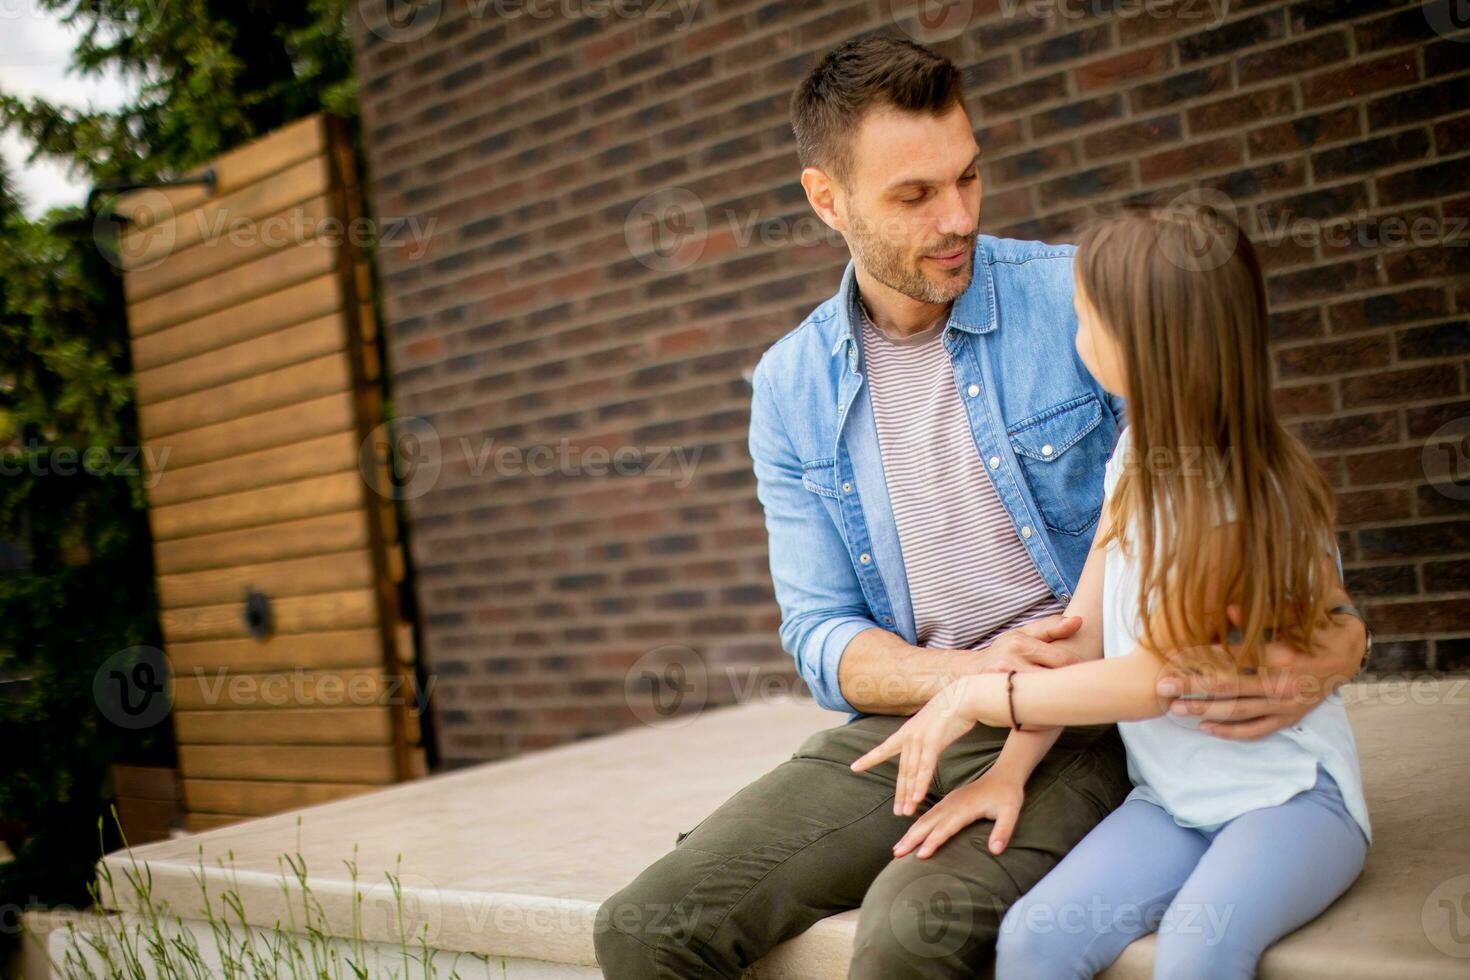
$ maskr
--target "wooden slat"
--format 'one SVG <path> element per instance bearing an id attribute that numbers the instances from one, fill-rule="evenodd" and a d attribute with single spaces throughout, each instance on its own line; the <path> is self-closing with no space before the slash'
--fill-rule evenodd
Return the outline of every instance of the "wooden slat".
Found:
<path id="1" fill-rule="evenodd" d="M 120 796 L 116 800 L 120 819 L 125 829 L 134 826 L 166 829 L 179 810 L 179 803 L 177 799 L 164 800 L 144 799 Z M 130 833 L 130 843 L 140 843 L 134 839 Z"/>
<path id="2" fill-rule="evenodd" d="M 166 327 L 282 290 L 286 287 L 333 271 L 339 258 L 339 243 L 321 239 L 282 250 L 269 252 L 262 257 L 234 268 L 228 275 L 200 280 L 136 303 L 129 307 L 129 329 L 133 336 L 141 337 Z"/>
<path id="3" fill-rule="evenodd" d="M 411 670 L 417 659 L 412 622 L 401 621 L 395 624 L 397 643 L 397 656 L 403 667 Z"/>
<path id="4" fill-rule="evenodd" d="M 375 790 L 381 787 L 368 784 L 338 783 L 302 783 L 249 780 L 188 779 L 184 781 L 184 792 L 188 808 L 196 813 L 268 814 L 315 805 Z"/>
<path id="5" fill-rule="evenodd" d="M 161 367 L 137 372 L 135 376 L 138 404 L 145 405 L 202 390 L 327 354 L 346 350 L 346 337 L 341 313 L 333 313 Z"/>
<path id="6" fill-rule="evenodd" d="M 217 177 L 215 196 L 228 195 L 306 159 L 325 156 L 328 146 L 323 116 L 316 114 L 289 124 L 221 156 L 212 163 L 189 171 L 187 176 L 196 176 L 212 165 Z M 212 196 L 204 186 L 190 186 L 160 191 L 138 192 L 120 197 L 114 210 L 131 216 L 138 206 L 154 206 L 159 192 L 166 196 L 171 214 L 181 213 L 197 207 Z M 139 229 L 125 234 L 147 234 L 148 229 Z"/>
<path id="7" fill-rule="evenodd" d="M 155 542 L 290 521 L 355 509 L 361 505 L 364 488 L 360 471 L 354 470 L 304 479 L 268 487 L 211 497 L 173 505 L 152 508 L 149 515 Z"/>
<path id="8" fill-rule="evenodd" d="M 158 577 L 159 605 L 165 610 L 221 604 L 240 599 L 247 588 L 256 588 L 275 598 L 281 598 L 336 591 L 371 588 L 374 573 L 370 554 L 366 549 L 285 561 L 245 565 Z"/>
<path id="9" fill-rule="evenodd" d="M 251 815 L 212 813 L 199 813 L 191 812 L 186 815 L 187 829 L 191 832 L 196 833 L 231 825 L 250 819 Z"/>
<path id="10" fill-rule="evenodd" d="M 175 711 L 231 713 L 241 710 L 263 710 L 273 708 L 324 708 L 366 710 L 381 710 L 380 699 L 399 697 L 412 701 L 413 691 L 399 691 L 378 667 L 352 668 L 336 670 L 310 670 L 294 668 L 264 673 L 243 673 L 222 668 L 211 670 L 203 668 L 181 669 L 175 664 L 172 680 L 172 703 Z"/>
<path id="11" fill-rule="evenodd" d="M 362 629 L 288 635 L 275 635 L 264 640 L 240 639 L 168 644 L 167 651 L 174 673 L 196 670 L 212 671 L 223 669 L 239 672 L 264 672 L 294 669 L 316 670 L 378 667 L 382 661 L 381 638 L 377 630 Z"/>
<path id="12" fill-rule="evenodd" d="M 371 588 L 273 599 L 271 603 L 274 632 L 282 634 L 373 627 L 377 624 L 376 602 Z M 237 600 L 223 604 L 162 610 L 160 620 L 164 637 L 168 643 L 237 638 L 249 635 L 243 620 L 244 603 Z"/>
<path id="13" fill-rule="evenodd" d="M 154 542 L 155 566 L 160 575 L 301 557 L 364 548 L 369 543 L 365 515 L 358 510 L 263 527 Z"/>
<path id="14" fill-rule="evenodd" d="M 174 434 L 147 446 L 148 472 L 154 475 L 153 483 L 160 483 L 170 468 L 183 468 L 276 447 L 353 428 L 353 405 L 350 392 L 332 393 L 312 400 Z"/>
<path id="15" fill-rule="evenodd" d="M 392 738 L 391 719 L 386 709 L 378 706 L 354 706 L 339 708 L 299 708 L 245 709 L 233 711 L 178 711 L 174 714 L 176 741 L 180 744 L 287 744 L 316 745 L 321 744 L 388 745 Z"/>
<path id="16" fill-rule="evenodd" d="M 347 361 L 344 354 L 331 354 L 304 362 L 239 380 L 208 391 L 185 395 L 139 408 L 139 422 L 146 441 L 156 444 L 165 436 L 289 405 L 293 405 L 344 390 L 350 385 Z"/>
<path id="17" fill-rule="evenodd" d="M 181 771 L 186 779 L 204 778 L 227 779 L 266 779 L 288 781 L 386 784 L 394 781 L 395 763 L 393 749 L 388 746 L 314 746 L 307 752 L 295 746 L 240 745 L 179 746 L 178 753 Z"/>
<path id="18" fill-rule="evenodd" d="M 175 215 L 171 225 L 158 226 L 158 233 L 143 241 L 140 253 L 130 255 L 124 264 L 132 269 L 125 278 L 127 302 L 135 303 L 207 275 L 217 274 L 269 251 L 290 247 L 322 230 L 330 213 L 327 198 L 329 178 L 326 159 L 315 156 L 233 194 L 213 198 L 196 208 Z"/>
<path id="19" fill-rule="evenodd" d="M 268 334 L 300 322 L 340 313 L 344 303 L 340 277 L 334 274 L 318 277 L 204 316 L 178 324 L 148 335 L 132 339 L 134 370 L 149 370 L 239 342 Z"/>
<path id="20" fill-rule="evenodd" d="M 179 792 L 179 783 L 176 770 L 167 767 L 153 766 L 113 765 L 111 771 L 114 790 L 118 796 L 151 800 L 177 800 Z"/>
<path id="21" fill-rule="evenodd" d="M 165 465 L 160 471 L 145 467 L 145 472 L 157 478 L 150 481 L 148 496 L 151 505 L 157 507 L 289 482 L 346 470 L 358 465 L 356 432 L 334 433 L 260 451 L 244 453 L 195 466 L 177 467 Z"/>

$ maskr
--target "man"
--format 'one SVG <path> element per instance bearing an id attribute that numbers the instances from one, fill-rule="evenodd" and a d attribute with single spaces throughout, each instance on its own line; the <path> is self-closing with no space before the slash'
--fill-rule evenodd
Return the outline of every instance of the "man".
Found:
<path id="1" fill-rule="evenodd" d="M 893 38 L 864 37 L 834 49 L 794 93 L 792 111 L 807 198 L 819 217 L 843 235 L 853 255 L 837 294 L 764 354 L 754 373 L 749 446 L 766 515 L 773 582 L 783 616 L 781 638 L 820 705 L 853 713 L 847 724 L 815 733 L 785 762 L 736 794 L 601 908 L 596 933 L 597 960 L 611 980 L 739 976 L 746 965 L 824 916 L 861 906 L 851 978 L 969 977 L 989 963 L 1003 913 L 1126 795 L 1130 786 L 1115 727 L 1067 729 L 1034 771 L 1019 809 L 973 823 L 926 858 L 893 858 L 892 848 L 917 815 L 994 764 L 1009 732 L 978 726 L 944 754 L 932 794 L 915 814 L 895 814 L 895 763 L 857 774 L 848 768 L 960 672 L 1052 668 L 1067 662 L 1049 643 L 1080 628 L 1060 616 L 1082 568 L 1101 509 L 1103 469 L 1123 420 L 1124 406 L 1096 384 L 1074 353 L 1072 248 L 978 236 L 979 156 L 954 65 L 919 45 Z M 1365 633 L 1354 623 L 1335 628 L 1317 657 L 1277 647 L 1273 677 L 1301 687 L 1304 697 L 1267 697 L 1261 681 L 1216 686 L 1206 719 L 1222 737 L 1258 737 L 1301 718 L 1337 678 L 1357 671 Z M 992 830 L 1008 842 L 999 855 L 989 849 Z"/>

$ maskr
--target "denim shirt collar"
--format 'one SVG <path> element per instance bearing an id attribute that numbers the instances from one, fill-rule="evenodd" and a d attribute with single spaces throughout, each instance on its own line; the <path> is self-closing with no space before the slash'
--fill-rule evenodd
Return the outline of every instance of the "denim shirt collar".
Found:
<path id="1" fill-rule="evenodd" d="M 984 250 L 977 244 L 974 253 L 972 280 L 966 291 L 957 298 L 951 310 L 948 326 L 975 334 L 989 333 L 999 327 L 996 314 L 995 289 L 992 269 Z M 861 319 L 858 309 L 858 292 L 854 262 L 850 260 L 845 269 L 837 296 L 837 318 L 838 335 L 830 353 L 835 358 L 846 344 L 852 344 L 851 365 L 856 368 L 857 352 L 861 347 L 858 329 Z"/>

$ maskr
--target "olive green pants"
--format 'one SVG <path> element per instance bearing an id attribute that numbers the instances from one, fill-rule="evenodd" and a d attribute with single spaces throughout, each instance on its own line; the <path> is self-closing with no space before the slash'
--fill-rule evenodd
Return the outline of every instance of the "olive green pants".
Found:
<path id="1" fill-rule="evenodd" d="M 991 968 L 999 925 L 1007 909 L 1127 796 L 1130 787 L 1121 743 L 1114 725 L 1068 729 L 1032 774 L 1014 838 L 1002 856 L 987 850 L 991 820 L 976 821 L 927 858 L 893 858 L 891 849 L 915 818 L 892 813 L 898 761 L 892 759 L 862 774 L 848 766 L 892 733 L 905 718 L 871 715 L 811 735 L 792 757 L 738 792 L 690 831 L 679 836 L 673 849 L 604 903 L 596 917 L 596 957 L 608 980 L 734 980 L 767 951 L 828 915 L 861 907 L 849 978 L 969 978 Z M 994 763 L 1008 730 L 978 726 L 945 751 L 922 812 Z"/>

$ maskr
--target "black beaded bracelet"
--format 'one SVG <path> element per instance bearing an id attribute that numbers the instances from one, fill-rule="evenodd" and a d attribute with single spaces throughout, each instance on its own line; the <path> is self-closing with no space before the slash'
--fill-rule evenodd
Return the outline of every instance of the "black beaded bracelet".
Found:
<path id="1" fill-rule="evenodd" d="M 1019 731 L 1021 727 L 1016 718 L 1013 695 L 1014 691 L 1013 685 L 1015 675 L 1013 671 L 1007 671 L 1007 698 L 1011 722 L 1011 726 L 1014 730 Z"/>

